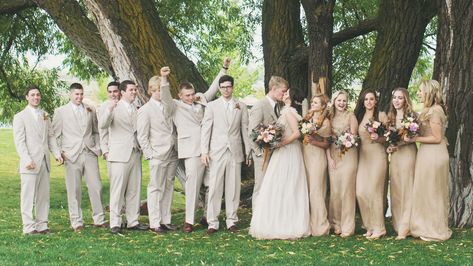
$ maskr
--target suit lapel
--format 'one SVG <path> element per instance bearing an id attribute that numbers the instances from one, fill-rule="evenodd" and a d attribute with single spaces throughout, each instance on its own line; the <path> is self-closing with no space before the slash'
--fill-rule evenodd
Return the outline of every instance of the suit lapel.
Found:
<path id="1" fill-rule="evenodd" d="M 42 129 L 45 128 L 39 123 L 42 123 L 42 117 L 39 117 L 37 121 L 34 115 L 31 111 L 32 110 L 28 110 L 28 108 L 25 108 L 27 123 L 28 124 L 32 124 L 38 134 L 38 136 L 42 139 L 44 134 Z"/>
<path id="2" fill-rule="evenodd" d="M 229 127 L 230 128 L 232 126 L 233 122 L 235 119 L 235 117 L 239 111 L 235 106 L 239 103 L 235 100 L 234 99 L 234 103 L 229 107 L 230 109 Z"/>
<path id="3" fill-rule="evenodd" d="M 172 124 L 170 120 L 166 117 L 166 114 L 164 110 L 164 105 L 162 110 L 157 106 L 158 105 L 152 102 L 150 102 L 148 103 L 152 105 L 151 106 L 152 110 L 154 110 L 153 112 L 160 114 L 161 117 L 162 115 L 162 120 L 164 123 L 164 127 L 165 125 L 168 129 L 172 130 Z"/>
<path id="4" fill-rule="evenodd" d="M 270 114 L 270 116 L 275 120 L 273 121 L 277 121 L 278 118 L 277 117 L 272 106 L 271 105 L 271 104 L 267 98 L 265 98 L 265 104 L 266 112 Z"/>
<path id="5" fill-rule="evenodd" d="M 67 108 L 68 113 L 69 111 L 69 116 L 74 118 L 76 123 L 81 131 L 82 135 L 84 134 L 85 130 L 82 125 L 83 124 L 80 120 L 80 116 L 79 118 L 75 111 L 74 113 L 74 108 L 72 103 L 69 103 L 68 107 Z"/>

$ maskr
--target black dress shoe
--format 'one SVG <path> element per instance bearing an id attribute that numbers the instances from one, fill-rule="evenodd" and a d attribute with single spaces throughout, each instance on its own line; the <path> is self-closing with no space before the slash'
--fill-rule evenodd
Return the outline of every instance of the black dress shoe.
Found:
<path id="1" fill-rule="evenodd" d="M 177 226 L 172 224 L 160 224 L 160 227 L 165 230 L 172 231 L 173 231 L 177 230 Z"/>
<path id="2" fill-rule="evenodd" d="M 161 227 L 156 227 L 158 228 L 150 228 L 150 232 L 151 231 L 157 234 L 165 234 L 166 232 L 166 230 Z"/>
<path id="3" fill-rule="evenodd" d="M 136 225 L 132 227 L 129 227 L 126 229 L 131 230 L 139 230 L 144 231 L 149 229 L 149 226 L 148 225 L 139 223 L 139 224 Z"/>
<path id="4" fill-rule="evenodd" d="M 205 227 L 209 227 L 207 226 L 209 225 L 205 216 L 203 216 L 200 221 L 199 224 L 200 224 Z"/>
<path id="5" fill-rule="evenodd" d="M 117 234 L 121 233 L 121 228 L 117 226 L 111 228 L 111 233 L 113 234 Z"/>

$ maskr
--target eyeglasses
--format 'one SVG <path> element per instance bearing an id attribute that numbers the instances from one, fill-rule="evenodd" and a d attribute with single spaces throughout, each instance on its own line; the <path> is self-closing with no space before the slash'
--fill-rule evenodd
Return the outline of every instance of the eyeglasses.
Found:
<path id="1" fill-rule="evenodd" d="M 229 85 L 231 86 L 220 86 L 220 89 L 225 90 L 227 90 L 233 88 L 233 86 Z"/>

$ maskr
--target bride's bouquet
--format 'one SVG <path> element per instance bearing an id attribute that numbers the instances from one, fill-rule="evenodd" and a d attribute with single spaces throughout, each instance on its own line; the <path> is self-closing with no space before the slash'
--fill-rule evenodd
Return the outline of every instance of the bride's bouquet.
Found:
<path id="1" fill-rule="evenodd" d="M 318 130 L 322 127 L 318 124 L 306 119 L 303 119 L 299 121 L 299 130 L 301 134 L 302 140 L 303 138 L 303 143 L 306 144 L 309 142 L 309 138 L 310 136 L 314 137 L 318 136 L 317 135 Z"/>
<path id="2" fill-rule="evenodd" d="M 334 139 L 334 143 L 337 147 L 340 153 L 340 156 L 344 155 L 347 151 L 353 147 L 357 147 L 360 143 L 360 139 L 358 135 L 354 135 L 348 131 L 346 131 L 341 134 Z"/>
<path id="3" fill-rule="evenodd" d="M 420 127 L 415 117 L 411 114 L 402 119 L 401 124 L 401 128 L 399 129 L 400 133 L 401 137 L 402 136 L 406 135 L 407 137 L 412 138 L 418 135 Z"/>
<path id="4" fill-rule="evenodd" d="M 276 123 L 265 125 L 261 123 L 257 127 L 253 129 L 250 135 L 251 139 L 255 142 L 260 149 L 271 149 L 275 148 L 282 138 L 283 134 L 283 127 Z"/>
<path id="5" fill-rule="evenodd" d="M 376 134 L 379 136 L 383 136 L 386 130 L 385 126 L 381 122 L 377 121 L 372 118 L 370 118 L 368 122 L 368 123 L 365 124 L 365 127 L 370 135 L 372 135 Z"/>

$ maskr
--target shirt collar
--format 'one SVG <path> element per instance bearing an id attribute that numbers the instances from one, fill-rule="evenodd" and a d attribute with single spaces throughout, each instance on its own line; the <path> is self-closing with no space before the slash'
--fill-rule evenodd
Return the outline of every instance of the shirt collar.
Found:
<path id="1" fill-rule="evenodd" d="M 276 104 L 276 100 L 275 102 L 272 98 L 267 95 L 266 96 L 267 98 L 273 109 L 274 109 L 274 108 Z"/>

